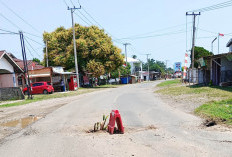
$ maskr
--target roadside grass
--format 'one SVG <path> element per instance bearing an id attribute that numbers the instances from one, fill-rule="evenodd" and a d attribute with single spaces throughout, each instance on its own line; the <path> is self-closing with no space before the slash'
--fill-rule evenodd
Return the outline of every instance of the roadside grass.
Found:
<path id="1" fill-rule="evenodd" d="M 33 95 L 33 99 L 27 99 L 27 96 L 25 96 L 25 100 L 15 102 L 11 103 L 6 103 L 2 105 L 0 105 L 0 108 L 7 107 L 18 106 L 28 104 L 34 102 L 50 99 L 57 98 L 73 96 L 75 96 L 87 93 L 93 92 L 101 89 L 98 88 L 116 88 L 122 86 L 120 85 L 102 85 L 97 87 L 91 88 L 80 88 L 76 91 L 62 92 L 55 93 L 51 94 L 44 95 L 44 94 L 37 95 Z M 1 103 L 6 102 L 8 101 L 1 101 Z"/>
<path id="2" fill-rule="evenodd" d="M 195 113 L 200 116 L 204 118 L 213 120 L 218 122 L 223 123 L 230 125 L 232 125 L 232 99 L 227 99 L 229 100 L 224 100 L 216 102 L 212 102 L 205 104 L 201 106 L 196 109 L 195 108 Z"/>
<path id="3" fill-rule="evenodd" d="M 179 82 L 180 83 L 177 83 L 172 86 L 164 86 L 160 89 L 156 91 L 156 93 L 160 93 L 164 95 L 168 95 L 171 98 L 182 103 L 185 103 L 190 102 L 190 104 L 197 103 L 204 104 L 194 110 L 195 114 L 206 119 L 213 120 L 219 123 L 223 123 L 228 125 L 232 125 L 232 87 L 204 86 L 197 85 L 187 86 Z"/>
<path id="4" fill-rule="evenodd" d="M 175 85 L 178 85 L 176 86 L 163 88 L 159 90 L 155 91 L 162 94 L 176 96 L 193 95 L 199 95 L 204 96 L 210 98 L 215 98 L 215 100 L 221 100 L 228 99 L 232 97 L 232 88 L 230 87 L 218 87 L 200 86 L 195 85 L 193 86 L 182 86 L 181 83 Z"/>
<path id="5" fill-rule="evenodd" d="M 121 86 L 124 86 L 124 84 L 117 84 L 119 85 L 115 84 L 117 85 L 108 84 L 107 85 L 103 85 L 95 87 L 93 88 L 117 88 Z"/>
<path id="6" fill-rule="evenodd" d="M 161 87 L 162 87 L 175 85 L 180 83 L 180 80 L 178 79 L 174 79 L 176 80 L 171 80 L 163 82 L 162 82 L 156 86 Z"/>

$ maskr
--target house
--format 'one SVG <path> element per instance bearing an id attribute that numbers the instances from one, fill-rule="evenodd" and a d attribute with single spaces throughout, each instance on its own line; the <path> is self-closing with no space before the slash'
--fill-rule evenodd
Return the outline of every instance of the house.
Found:
<path id="1" fill-rule="evenodd" d="M 13 59 L 6 51 L 0 51 L 0 88 L 11 87 L 18 87 L 18 76 L 24 73 L 23 72 L 23 71 Z"/>
<path id="2" fill-rule="evenodd" d="M 229 52 L 232 52 L 232 37 L 229 42 L 228 42 L 226 46 L 229 47 Z"/>
<path id="3" fill-rule="evenodd" d="M 217 85 L 224 86 L 232 85 L 232 52 L 228 52 L 230 53 L 226 53 L 220 54 L 204 57 L 198 60 L 199 64 L 200 62 L 201 67 L 196 70 L 197 79 L 197 83 L 201 83 L 208 84 L 211 82 L 213 85 Z"/>
<path id="4" fill-rule="evenodd" d="M 131 75 L 135 75 L 138 76 L 138 72 L 141 71 L 142 67 L 142 62 L 140 60 L 128 57 L 127 58 L 127 62 L 130 64 L 131 68 Z M 123 60 L 126 61 L 126 59 Z"/>
<path id="5" fill-rule="evenodd" d="M 63 80 L 65 85 L 65 90 L 76 90 L 77 85 L 76 78 L 76 73 L 68 72 L 64 72 L 64 71 L 63 67 L 47 67 L 40 69 L 36 69 L 32 70 L 32 69 L 28 71 L 30 80 L 31 80 L 31 83 L 38 82 L 42 81 L 49 82 L 53 85 L 55 91 L 61 91 L 61 80 Z"/>
<path id="6" fill-rule="evenodd" d="M 143 76 L 141 72 L 142 70 L 142 62 L 140 60 L 128 57 L 127 58 L 127 62 L 130 64 L 131 68 L 131 74 L 134 78 L 134 76 L 138 77 L 138 80 L 142 80 L 141 79 L 143 80 Z M 126 59 L 123 60 L 126 61 Z"/>
<path id="7" fill-rule="evenodd" d="M 19 76 L 23 75 L 23 71 L 22 68 L 19 67 L 13 59 L 7 52 L 3 50 L 4 51 L 0 51 L 0 100 L 17 99 L 23 99 L 24 97 L 20 88 L 19 87 L 20 81 L 18 78 Z"/>

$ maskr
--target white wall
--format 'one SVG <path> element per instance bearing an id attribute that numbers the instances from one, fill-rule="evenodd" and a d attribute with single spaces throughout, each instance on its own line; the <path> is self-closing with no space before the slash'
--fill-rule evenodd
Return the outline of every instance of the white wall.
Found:
<path id="1" fill-rule="evenodd" d="M 0 69 L 4 69 L 12 73 L 14 72 L 14 69 L 12 65 L 4 58 L 4 57 L 0 59 Z"/>

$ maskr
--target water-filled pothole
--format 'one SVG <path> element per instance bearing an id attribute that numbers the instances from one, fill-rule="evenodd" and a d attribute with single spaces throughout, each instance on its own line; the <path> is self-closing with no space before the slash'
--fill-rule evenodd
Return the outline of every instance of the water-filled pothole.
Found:
<path id="1" fill-rule="evenodd" d="M 23 118 L 16 120 L 11 121 L 4 123 L 0 123 L 0 126 L 7 127 L 15 127 L 22 128 L 22 129 L 26 127 L 32 123 L 36 121 L 42 117 L 31 116 L 29 117 Z"/>

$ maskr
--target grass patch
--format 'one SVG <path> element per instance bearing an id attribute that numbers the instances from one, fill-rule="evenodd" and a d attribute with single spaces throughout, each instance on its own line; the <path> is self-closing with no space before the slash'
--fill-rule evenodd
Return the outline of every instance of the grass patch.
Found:
<path id="1" fill-rule="evenodd" d="M 171 80 L 163 82 L 162 82 L 156 86 L 160 87 L 163 87 L 175 85 L 180 83 L 180 80 L 178 79 L 174 79 L 176 80 Z"/>
<path id="2" fill-rule="evenodd" d="M 123 84 L 116 85 L 108 84 L 107 85 L 103 85 L 95 87 L 93 88 L 117 88 L 121 86 L 123 86 Z"/>
<path id="3" fill-rule="evenodd" d="M 204 96 L 208 98 L 217 98 L 214 100 L 219 100 L 228 99 L 232 97 L 232 88 L 230 87 L 214 87 L 202 86 L 198 86 L 194 85 L 196 86 L 178 86 L 166 88 L 161 89 L 155 92 L 161 93 L 166 95 L 179 96 L 190 95 L 195 96 L 199 95 Z"/>
<path id="4" fill-rule="evenodd" d="M 207 119 L 217 121 L 215 122 L 223 123 L 228 125 L 232 125 L 232 87 L 206 86 L 195 85 L 191 86 L 187 86 L 180 83 L 178 84 L 174 84 L 173 82 L 173 86 L 171 86 L 167 85 L 160 89 L 155 92 L 163 94 L 168 95 L 177 102 L 189 104 L 204 104 L 199 107 L 195 109 L 195 114 Z"/>
<path id="5" fill-rule="evenodd" d="M 208 103 L 201 106 L 196 109 L 195 108 L 195 113 L 200 116 L 205 118 L 214 120 L 218 122 L 222 122 L 229 125 L 232 125 L 232 99 L 227 99 L 229 100 L 223 100 L 221 101 Z"/>

